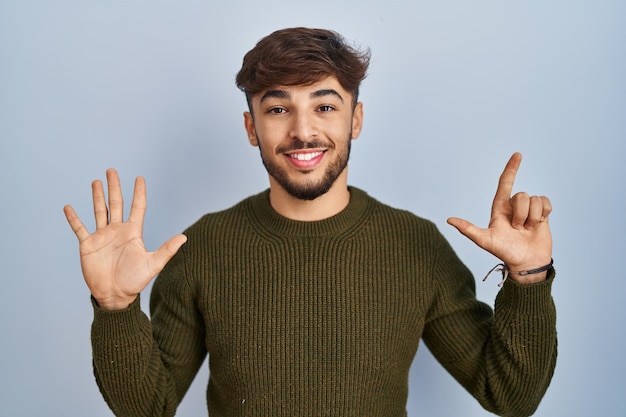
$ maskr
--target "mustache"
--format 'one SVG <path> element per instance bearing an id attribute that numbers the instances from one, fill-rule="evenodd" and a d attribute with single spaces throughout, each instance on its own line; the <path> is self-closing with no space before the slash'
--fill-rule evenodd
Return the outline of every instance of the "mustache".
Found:
<path id="1" fill-rule="evenodd" d="M 280 146 L 276 149 L 277 153 L 283 153 L 301 150 L 321 148 L 331 149 L 335 148 L 334 144 L 330 142 L 325 142 L 321 140 L 317 139 L 313 139 L 305 142 L 297 139 L 286 145 Z"/>

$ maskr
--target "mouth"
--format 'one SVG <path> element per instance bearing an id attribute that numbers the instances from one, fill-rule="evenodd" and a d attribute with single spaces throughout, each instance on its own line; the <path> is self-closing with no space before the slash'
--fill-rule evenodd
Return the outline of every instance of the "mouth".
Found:
<path id="1" fill-rule="evenodd" d="M 287 156 L 293 159 L 297 159 L 299 161 L 309 161 L 317 157 L 318 157 L 324 153 L 324 151 L 318 151 L 314 152 L 298 153 L 287 154 Z"/>
<path id="2" fill-rule="evenodd" d="M 317 150 L 313 151 L 309 150 L 309 151 L 302 152 L 304 151 L 285 153 L 288 158 L 292 164 L 299 168 L 310 168 L 318 164 L 323 158 L 326 151 L 324 150 Z"/>

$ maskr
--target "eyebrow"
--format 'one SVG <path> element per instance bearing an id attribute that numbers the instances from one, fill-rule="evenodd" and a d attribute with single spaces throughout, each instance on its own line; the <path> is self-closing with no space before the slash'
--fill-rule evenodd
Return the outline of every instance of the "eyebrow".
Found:
<path id="1" fill-rule="evenodd" d="M 269 90 L 264 93 L 259 102 L 261 105 L 267 98 L 290 99 L 292 94 L 284 90 Z M 336 90 L 332 89 L 324 89 L 315 91 L 310 94 L 310 98 L 318 98 L 328 96 L 334 96 L 338 98 L 342 103 L 344 102 L 343 98 Z"/>
<path id="2" fill-rule="evenodd" d="M 259 104 L 262 104 L 266 99 L 271 98 L 287 99 L 291 97 L 291 95 L 287 92 L 283 90 L 268 90 L 268 91 L 264 93 L 259 102 Z"/>
<path id="3" fill-rule="evenodd" d="M 313 98 L 317 98 L 327 96 L 334 96 L 338 98 L 342 103 L 344 102 L 343 98 L 336 90 L 332 89 L 322 89 L 311 93 L 310 97 Z"/>

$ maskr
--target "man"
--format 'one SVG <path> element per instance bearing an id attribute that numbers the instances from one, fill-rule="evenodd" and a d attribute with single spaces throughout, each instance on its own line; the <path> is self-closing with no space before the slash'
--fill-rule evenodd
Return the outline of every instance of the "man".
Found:
<path id="1" fill-rule="evenodd" d="M 474 279 L 433 224 L 410 213 L 383 205 L 359 189 L 348 186 L 347 169 L 351 141 L 360 136 L 364 107 L 358 100 L 358 88 L 366 73 L 369 55 L 350 48 L 338 34 L 324 30 L 296 28 L 277 31 L 262 39 L 245 57 L 236 83 L 246 93 L 249 109 L 243 116 L 249 143 L 258 147 L 269 176 L 269 189 L 221 212 L 206 215 L 182 234 L 172 238 L 151 254 L 145 250 L 141 237 L 145 206 L 145 182 L 137 178 L 129 218 L 124 223 L 121 186 L 115 170 L 107 170 L 108 208 L 101 181 L 94 181 L 92 188 L 97 231 L 90 235 L 70 205 L 65 207 L 66 218 L 79 240 L 83 274 L 94 300 L 92 336 L 95 376 L 106 401 L 117 416 L 172 416 L 208 352 L 210 372 L 206 401 L 210 416 L 406 416 L 409 368 L 422 338 L 443 366 L 488 410 L 506 416 L 532 415 L 549 384 L 556 361 L 555 310 L 549 291 L 554 274 L 551 261 L 552 241 L 547 221 L 552 208 L 547 198 L 510 193 L 522 155 L 513 154 L 499 181 L 488 229 L 481 229 L 462 219 L 451 218 L 448 223 L 502 261 L 500 268 L 506 279 L 496 301 L 495 312 L 475 298 Z M 139 310 L 139 294 L 158 273 L 151 295 L 151 320 Z"/>

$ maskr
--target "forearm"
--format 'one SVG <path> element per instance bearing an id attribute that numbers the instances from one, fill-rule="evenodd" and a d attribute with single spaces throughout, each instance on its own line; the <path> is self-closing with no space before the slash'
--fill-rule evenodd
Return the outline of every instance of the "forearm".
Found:
<path id="1" fill-rule="evenodd" d="M 556 325 L 556 314 L 550 291 L 554 273 L 553 269 L 548 272 L 547 281 L 533 284 L 520 284 L 513 281 L 507 282 L 496 299 L 493 332 L 486 353 L 486 370 L 487 386 L 493 387 L 485 395 L 494 399 L 494 406 L 502 415 L 521 416 L 531 415 L 536 410 L 550 383 L 556 363 L 557 348 Z"/>
<path id="2" fill-rule="evenodd" d="M 125 416 L 173 416 L 178 402 L 174 386 L 162 361 L 158 348 L 153 340 L 150 321 L 140 309 L 140 303 L 138 299 L 126 309 L 111 312 L 102 310 L 93 304 L 95 313 L 92 328 L 92 341 L 94 373 L 102 395 L 116 416 L 120 417 Z"/>
<path id="3" fill-rule="evenodd" d="M 459 260 L 447 244 L 441 244 L 433 271 L 435 290 L 435 297 L 430 308 L 423 337 L 430 350 L 451 374 L 489 411 L 506 416 L 528 416 L 536 409 L 550 381 L 556 360 L 556 315 L 551 293 L 554 269 L 549 270 L 547 280 L 532 284 L 520 284 L 509 278 L 504 284 L 496 299 L 495 311 L 475 298 L 475 282 L 472 275 Z"/>

